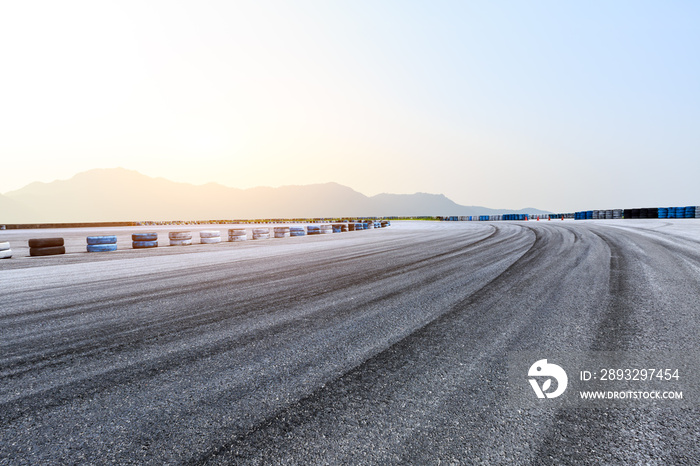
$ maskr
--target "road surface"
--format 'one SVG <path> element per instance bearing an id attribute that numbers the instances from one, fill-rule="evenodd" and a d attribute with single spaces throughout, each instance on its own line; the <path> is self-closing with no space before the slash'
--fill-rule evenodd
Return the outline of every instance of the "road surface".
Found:
<path id="1" fill-rule="evenodd" d="M 481 463 L 556 464 L 697 464 L 700 454 L 700 408 L 671 409 L 630 404 L 596 409 L 555 409 L 552 404 L 517 410 L 508 404 L 506 361 L 509 353 L 521 351 L 693 351 L 700 344 L 700 221 L 691 220 L 486 222 L 397 222 L 385 229 L 286 239 L 97 254 L 77 252 L 60 257 L 18 257 L 0 263 L 0 464 L 136 463 L 169 464 L 477 464 Z M 17 243 L 25 232 L 3 232 Z"/>

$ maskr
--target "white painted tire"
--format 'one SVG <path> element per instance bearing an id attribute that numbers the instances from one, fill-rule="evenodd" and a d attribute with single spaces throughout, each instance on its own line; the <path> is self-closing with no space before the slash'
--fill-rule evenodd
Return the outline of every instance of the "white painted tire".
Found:
<path id="1" fill-rule="evenodd" d="M 10 244 L 9 242 L 0 242 L 0 251 L 10 250 L 11 249 Z"/>
<path id="2" fill-rule="evenodd" d="M 245 229 L 229 229 L 228 231 L 228 235 L 231 236 L 246 236 L 247 234 L 247 230 Z"/>
<path id="3" fill-rule="evenodd" d="M 253 240 L 267 239 L 271 238 L 270 237 L 269 233 L 261 233 L 255 234 L 254 232 L 253 236 Z"/>
<path id="4" fill-rule="evenodd" d="M 219 231 L 213 230 L 206 230 L 204 231 L 200 231 L 200 238 L 204 239 L 205 238 L 220 238 L 221 235 Z"/>
<path id="5" fill-rule="evenodd" d="M 170 232 L 169 235 L 169 239 L 172 240 L 191 240 L 192 238 L 192 233 L 189 231 L 180 231 L 178 232 Z"/>
<path id="6" fill-rule="evenodd" d="M 191 238 L 189 239 L 171 239 L 170 242 L 170 246 L 181 246 L 192 245 L 192 240 Z"/>
<path id="7" fill-rule="evenodd" d="M 228 239 L 229 242 L 234 242 L 245 241 L 247 240 L 247 236 L 245 235 L 237 235 L 235 236 L 229 236 Z"/>
<path id="8" fill-rule="evenodd" d="M 202 244 L 213 244 L 222 242 L 220 237 L 202 237 L 200 240 Z"/>
<path id="9" fill-rule="evenodd" d="M 4 250 L 0 250 L 0 259 L 8 259 L 12 257 L 12 253 L 11 249 L 6 249 Z"/>
<path id="10" fill-rule="evenodd" d="M 290 237 L 290 233 L 288 232 L 275 232 L 274 234 L 274 238 L 286 238 Z"/>
<path id="11" fill-rule="evenodd" d="M 255 228 L 257 229 L 253 229 L 253 234 L 269 234 L 269 228 Z"/>

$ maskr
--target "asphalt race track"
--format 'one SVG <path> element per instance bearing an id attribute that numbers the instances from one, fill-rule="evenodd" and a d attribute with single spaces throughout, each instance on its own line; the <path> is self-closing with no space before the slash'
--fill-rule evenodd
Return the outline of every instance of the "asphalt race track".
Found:
<path id="1" fill-rule="evenodd" d="M 520 410 L 508 406 L 505 361 L 510 351 L 693 350 L 700 347 L 700 220 L 613 220 L 604 221 L 452 222 L 393 222 L 389 228 L 321 236 L 137 250 L 84 254 L 84 232 L 46 232 L 66 235 L 69 255 L 31 259 L 13 244 L 14 258 L 0 262 L 0 464 L 144 463 L 267 464 L 469 464 L 473 463 L 560 464 L 697 464 L 700 457 L 700 408 L 621 407 L 563 410 L 546 405 Z M 6 231 L 3 236 L 16 242 L 24 232 Z"/>

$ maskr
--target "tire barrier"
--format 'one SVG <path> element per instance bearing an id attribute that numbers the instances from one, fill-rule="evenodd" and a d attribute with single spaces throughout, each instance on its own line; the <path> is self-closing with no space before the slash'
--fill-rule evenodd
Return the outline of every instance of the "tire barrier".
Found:
<path id="1" fill-rule="evenodd" d="M 342 231 L 343 225 L 339 224 L 333 224 L 332 227 L 332 232 L 335 233 L 341 233 Z"/>
<path id="2" fill-rule="evenodd" d="M 31 239 L 27 242 L 30 248 L 36 248 L 53 247 L 64 246 L 64 238 L 41 238 L 39 239 Z"/>
<path id="3" fill-rule="evenodd" d="M 613 209 L 613 219 L 622 219 L 623 211 L 622 209 Z"/>
<path id="4" fill-rule="evenodd" d="M 270 239 L 269 228 L 255 228 L 257 229 L 253 229 L 253 233 L 252 238 L 253 240 L 266 239 Z"/>
<path id="5" fill-rule="evenodd" d="M 112 252 L 117 250 L 117 237 L 113 235 L 107 235 L 105 236 L 89 236 L 86 238 L 87 246 L 87 252 Z"/>
<path id="6" fill-rule="evenodd" d="M 696 214 L 696 210 L 695 206 L 686 206 L 684 210 L 684 218 L 695 218 Z"/>
<path id="7" fill-rule="evenodd" d="M 228 232 L 228 242 L 246 241 L 247 239 L 247 233 L 245 229 L 229 229 Z"/>
<path id="8" fill-rule="evenodd" d="M 333 232 L 333 226 L 329 224 L 323 224 L 322 226 L 321 224 L 320 233 L 323 234 L 332 234 Z"/>
<path id="9" fill-rule="evenodd" d="M 7 259 L 12 257 L 12 253 L 11 249 L 10 244 L 9 242 L 0 242 L 0 259 Z"/>
<path id="10" fill-rule="evenodd" d="M 179 231 L 175 232 L 170 232 L 169 234 L 170 246 L 181 246 L 192 245 L 192 233 L 189 231 Z"/>
<path id="11" fill-rule="evenodd" d="M 290 228 L 288 227 L 274 227 L 274 238 L 286 238 L 290 237 Z"/>
<path id="12" fill-rule="evenodd" d="M 58 255 L 65 254 L 65 246 L 49 246 L 51 247 L 30 248 L 30 256 L 43 256 Z"/>
<path id="13" fill-rule="evenodd" d="M 668 208 L 658 208 L 658 218 L 662 218 L 664 219 L 668 218 Z"/>
<path id="14" fill-rule="evenodd" d="M 135 249 L 153 248 L 158 246 L 158 234 L 155 232 L 150 232 L 146 233 L 137 233 L 131 235 L 132 241 L 132 248 Z"/>
<path id="15" fill-rule="evenodd" d="M 308 225 L 307 229 L 308 233 L 308 235 L 317 235 L 321 234 L 321 229 L 319 225 Z"/>
<path id="16" fill-rule="evenodd" d="M 132 248 L 134 249 L 153 248 L 158 246 L 158 241 L 132 241 Z"/>
<path id="17" fill-rule="evenodd" d="M 112 252 L 117 250 L 117 245 L 118 244 L 115 243 L 111 244 L 88 244 L 87 247 L 87 252 Z"/>
<path id="18" fill-rule="evenodd" d="M 88 236 L 86 239 L 88 245 L 116 244 L 117 240 L 116 236 L 112 235 L 105 236 Z"/>
<path id="19" fill-rule="evenodd" d="M 348 232 L 349 230 L 349 225 L 346 223 L 344 223 L 340 225 L 341 229 L 341 232 Z"/>
<path id="20" fill-rule="evenodd" d="M 200 244 L 215 244 L 221 242 L 221 236 L 220 231 L 216 230 L 204 230 L 200 232 Z"/>
<path id="21" fill-rule="evenodd" d="M 41 238 L 39 239 L 30 239 L 28 243 L 30 251 L 30 256 L 45 256 L 65 254 L 64 239 L 62 238 Z"/>
<path id="22" fill-rule="evenodd" d="M 512 221 L 517 221 L 528 220 L 528 214 L 505 214 L 501 216 L 503 220 Z"/>
<path id="23" fill-rule="evenodd" d="M 700 218 L 700 206 L 695 206 L 695 218 Z"/>
<path id="24" fill-rule="evenodd" d="M 192 239 L 171 239 L 170 242 L 170 246 L 183 246 L 192 245 Z"/>
<path id="25" fill-rule="evenodd" d="M 304 227 L 300 227 L 296 226 L 298 227 L 290 227 L 290 236 L 293 237 L 305 236 L 306 232 Z"/>
<path id="26" fill-rule="evenodd" d="M 133 234 L 131 235 L 132 239 L 132 241 L 137 241 L 141 242 L 148 241 L 157 241 L 159 235 L 155 232 L 150 232 L 148 233 L 141 233 Z"/>
<path id="27" fill-rule="evenodd" d="M 365 225 L 365 229 L 373 229 L 374 227 L 374 223 L 371 221 L 367 222 L 362 224 Z"/>

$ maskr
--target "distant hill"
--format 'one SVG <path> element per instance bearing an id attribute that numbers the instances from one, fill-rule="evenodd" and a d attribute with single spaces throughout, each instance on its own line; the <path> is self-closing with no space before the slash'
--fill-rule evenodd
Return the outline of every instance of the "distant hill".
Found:
<path id="1" fill-rule="evenodd" d="M 485 215 L 501 213 L 548 213 L 539 209 L 499 210 L 476 206 L 460 206 L 443 195 L 421 193 L 411 194 L 381 194 L 370 197 L 336 183 L 243 189 L 231 188 L 214 183 L 199 186 L 150 177 L 131 170 L 116 168 L 112 169 L 96 169 L 80 173 L 68 180 L 60 180 L 48 183 L 36 182 L 0 197 L 0 224 L 29 223 L 124 221 L 153 220 L 181 220 L 365 216 L 420 216 Z"/>

